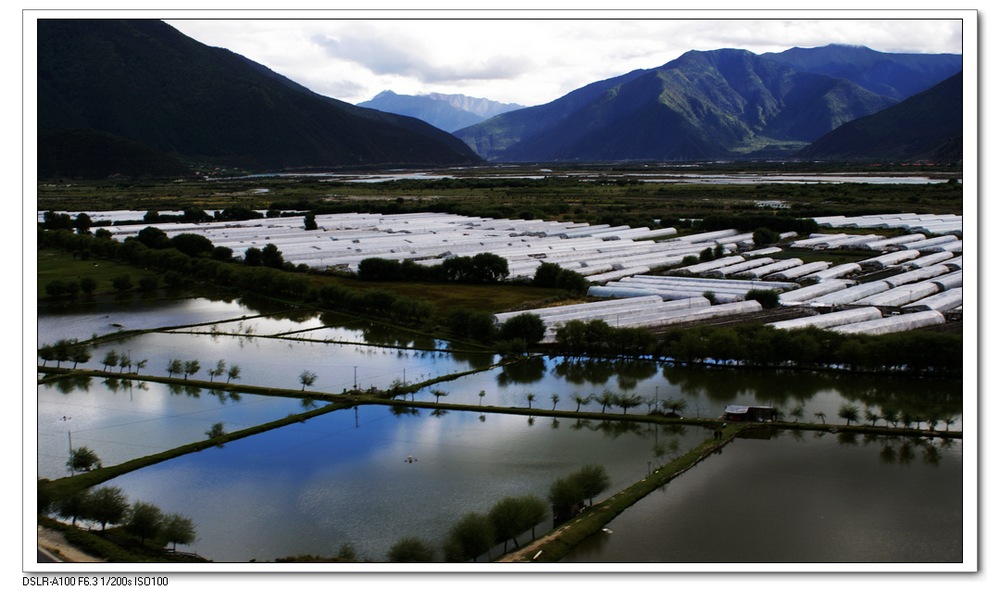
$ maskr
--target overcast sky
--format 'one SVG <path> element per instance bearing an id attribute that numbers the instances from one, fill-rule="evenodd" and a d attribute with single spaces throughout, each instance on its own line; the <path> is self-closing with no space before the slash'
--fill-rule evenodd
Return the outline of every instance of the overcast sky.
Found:
<path id="1" fill-rule="evenodd" d="M 863 45 L 882 52 L 962 54 L 962 22 L 953 18 L 927 19 L 928 13 L 889 12 L 890 20 L 872 18 L 876 13 L 834 13 L 807 13 L 809 20 L 787 18 L 801 13 L 780 14 L 783 18 L 760 19 L 764 13 L 715 12 L 726 19 L 705 20 L 704 15 L 671 11 L 635 13 L 645 18 L 620 18 L 624 13 L 590 12 L 500 13 L 510 18 L 482 18 L 481 13 L 445 13 L 452 18 L 442 19 L 439 12 L 406 13 L 412 18 L 393 18 L 398 12 L 380 13 L 381 21 L 364 12 L 359 19 L 329 18 L 273 18 L 253 18 L 255 14 L 222 14 L 221 20 L 164 19 L 183 33 L 207 45 L 227 48 L 263 65 L 323 95 L 354 103 L 366 101 L 385 89 L 401 94 L 454 93 L 529 106 L 550 102 L 579 87 L 636 69 L 658 67 L 693 49 L 743 48 L 758 54 L 796 47 L 817 47 L 833 43 Z M 956 13 L 938 12 L 934 17 L 954 17 Z M 815 14 L 841 17 L 816 20 Z M 329 17 L 332 13 L 309 13 Z M 677 16 L 701 16 L 682 19 Z"/>

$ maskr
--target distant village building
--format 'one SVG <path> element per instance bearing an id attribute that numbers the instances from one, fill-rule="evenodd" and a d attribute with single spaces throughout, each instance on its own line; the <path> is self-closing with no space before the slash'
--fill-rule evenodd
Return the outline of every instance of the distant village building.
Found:
<path id="1" fill-rule="evenodd" d="M 740 422 L 762 422 L 773 421 L 777 419 L 777 412 L 770 406 L 727 405 L 722 418 L 727 421 Z"/>
<path id="2" fill-rule="evenodd" d="M 790 209 L 790 206 L 787 202 L 779 200 L 764 200 L 762 201 L 755 201 L 755 205 L 759 208 L 776 209 Z"/>

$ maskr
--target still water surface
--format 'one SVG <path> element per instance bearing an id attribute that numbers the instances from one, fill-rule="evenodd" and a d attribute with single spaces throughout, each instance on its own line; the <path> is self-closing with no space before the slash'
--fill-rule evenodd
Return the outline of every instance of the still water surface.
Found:
<path id="1" fill-rule="evenodd" d="M 382 407 L 364 407 L 329 415 L 156 465 L 111 481 L 129 496 L 193 518 L 200 537 L 189 549 L 217 561 L 269 560 L 294 554 L 335 555 L 343 544 L 354 544 L 360 557 L 381 560 L 393 542 L 410 534 L 437 542 L 465 511 L 485 511 L 501 497 L 531 493 L 544 498 L 552 481 L 588 462 L 607 467 L 614 492 L 707 437 L 701 429 L 620 428 L 613 423 L 461 412 L 398 414 Z M 152 333 L 102 344 L 86 367 L 99 368 L 104 351 L 113 349 L 147 361 L 143 372 L 165 376 L 169 359 L 199 359 L 202 380 L 218 358 L 242 366 L 241 383 L 298 389 L 298 373 L 310 369 L 319 377 L 311 389 L 337 393 L 351 386 L 388 388 L 394 381 L 412 382 L 473 370 L 472 374 L 422 389 L 412 398 L 427 401 L 444 391 L 444 402 L 576 410 L 575 394 L 599 394 L 604 390 L 644 396 L 644 404 L 626 411 L 633 415 L 669 399 L 682 400 L 684 416 L 715 417 L 729 404 L 771 404 L 787 412 L 801 404 L 804 421 L 842 422 L 836 412 L 845 401 L 872 410 L 905 407 L 915 415 L 953 420 L 936 428 L 961 430 L 962 386 L 961 382 L 789 372 L 674 367 L 646 360 L 625 362 L 540 357 L 492 370 L 493 355 L 461 355 L 429 350 L 444 344 L 418 336 L 380 331 L 368 324 L 348 325 L 312 314 L 282 312 L 265 318 L 252 318 L 263 311 L 239 301 L 195 299 L 43 313 L 39 316 L 39 342 L 117 332 L 118 328 L 154 328 L 206 322 L 205 327 Z M 589 562 L 955 561 L 961 553 L 961 440 L 948 447 L 885 442 L 854 442 L 783 434 L 769 441 L 740 440 L 618 517 L 611 536 L 589 540 L 567 560 Z M 213 422 L 222 421 L 230 431 L 302 411 L 303 401 L 242 395 L 237 397 L 149 383 L 93 380 L 38 388 L 38 473 L 44 477 L 64 476 L 69 445 L 88 445 L 109 465 L 202 439 Z M 581 410 L 601 412 L 601 404 L 589 402 Z"/>
<path id="2" fill-rule="evenodd" d="M 590 537 L 567 556 L 563 562 L 663 562 L 788 563 L 883 562 L 906 563 L 963 561 L 962 441 L 883 439 L 849 441 L 829 434 L 783 432 L 771 440 L 738 439 L 695 468 L 639 502 L 607 525 L 614 533 Z"/>

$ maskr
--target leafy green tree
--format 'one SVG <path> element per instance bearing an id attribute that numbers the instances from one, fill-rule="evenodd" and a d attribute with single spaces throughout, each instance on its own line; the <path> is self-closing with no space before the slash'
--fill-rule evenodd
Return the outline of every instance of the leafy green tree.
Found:
<path id="1" fill-rule="evenodd" d="M 189 517 L 174 513 L 165 515 L 162 519 L 160 531 L 159 532 L 165 543 L 172 544 L 172 549 L 175 553 L 177 544 L 187 545 L 195 541 L 196 537 L 196 530 L 193 522 Z"/>
<path id="2" fill-rule="evenodd" d="M 523 496 L 521 497 L 506 497 L 497 502 L 489 511 L 488 516 L 494 532 L 494 541 L 498 543 L 503 542 L 504 546 L 503 552 L 507 552 L 507 540 L 513 540 L 516 549 L 519 545 L 516 536 L 533 527 L 546 516 L 546 504 L 540 499 L 533 496 Z"/>
<path id="3" fill-rule="evenodd" d="M 86 489 L 75 494 L 62 498 L 55 503 L 55 510 L 57 515 L 64 519 L 70 519 L 72 525 L 75 525 L 78 518 L 85 519 L 89 505 L 89 500 L 90 492 Z"/>
<path id="4" fill-rule="evenodd" d="M 66 464 L 68 469 L 74 472 L 88 472 L 101 467 L 101 461 L 95 452 L 88 447 L 84 446 L 71 450 L 70 456 Z"/>
<path id="5" fill-rule="evenodd" d="M 150 275 L 146 275 L 139 279 L 139 288 L 143 291 L 152 291 L 156 290 L 159 286 L 159 279 L 155 276 Z"/>
<path id="6" fill-rule="evenodd" d="M 602 414 L 604 414 L 608 406 L 612 406 L 616 402 L 617 395 L 611 391 L 606 389 L 597 397 L 596 401 L 602 405 Z"/>
<path id="7" fill-rule="evenodd" d="M 444 548 L 445 560 L 449 562 L 459 562 L 476 561 L 479 556 L 489 551 L 495 537 L 491 522 L 487 516 L 476 512 L 466 514 L 455 523 L 449 531 L 444 542 Z"/>
<path id="8" fill-rule="evenodd" d="M 526 395 L 526 399 L 528 404 L 528 408 L 531 409 L 533 401 L 536 399 L 536 395 L 533 393 L 529 393 Z"/>
<path id="9" fill-rule="evenodd" d="M 438 389 L 432 389 L 431 394 L 435 396 L 435 401 L 437 404 L 440 400 L 440 397 L 449 395 L 448 394 L 448 392 Z"/>
<path id="10" fill-rule="evenodd" d="M 129 509 L 124 527 L 125 531 L 137 537 L 144 543 L 148 539 L 154 538 L 160 533 L 163 520 L 163 514 L 160 508 L 153 504 L 142 501 L 135 501 Z"/>
<path id="11" fill-rule="evenodd" d="M 210 239 L 200 234 L 188 233 L 182 233 L 175 236 L 170 239 L 170 245 L 189 257 L 197 257 L 208 256 L 211 254 L 214 247 Z"/>
<path id="12" fill-rule="evenodd" d="M 845 403 L 839 407 L 838 413 L 838 417 L 843 419 L 846 421 L 846 425 L 850 425 L 852 421 L 857 422 L 859 418 L 859 410 L 857 406 Z"/>
<path id="13" fill-rule="evenodd" d="M 184 371 L 184 363 L 179 359 L 171 359 L 168 363 L 167 367 L 168 377 L 171 377 L 176 374 L 182 374 Z"/>
<path id="14" fill-rule="evenodd" d="M 627 395 L 617 396 L 616 403 L 623 410 L 623 414 L 627 414 L 627 410 L 638 406 L 642 404 L 642 400 L 641 396 L 635 395 L 625 396 Z"/>
<path id="15" fill-rule="evenodd" d="M 183 367 L 183 376 L 186 381 L 189 376 L 195 375 L 200 369 L 201 367 L 199 361 L 195 360 L 189 360 L 184 362 Z"/>
<path id="16" fill-rule="evenodd" d="M 263 266 L 279 269 L 283 268 L 284 262 L 283 256 L 278 248 L 274 244 L 268 243 L 261 251 L 261 262 Z"/>
<path id="17" fill-rule="evenodd" d="M 316 215 L 312 212 L 308 212 L 304 217 L 303 224 L 304 222 L 304 229 L 307 231 L 318 230 L 318 225 L 316 221 Z"/>
<path id="18" fill-rule="evenodd" d="M 133 287 L 132 281 L 130 275 L 124 274 L 113 277 L 111 281 L 113 288 L 118 291 L 127 291 Z"/>
<path id="19" fill-rule="evenodd" d="M 599 465 L 589 464 L 583 466 L 571 475 L 571 476 L 578 484 L 585 498 L 589 499 L 589 504 L 593 505 L 593 498 L 607 489 L 610 485 L 610 480 L 604 467 Z"/>
<path id="20" fill-rule="evenodd" d="M 226 373 L 226 364 L 223 359 L 219 359 L 215 367 L 210 369 L 209 368 L 210 382 L 214 382 L 214 378 L 222 376 Z"/>
<path id="21" fill-rule="evenodd" d="M 129 354 L 125 353 L 119 355 L 119 373 L 121 373 L 127 368 L 131 371 L 132 360 Z"/>
<path id="22" fill-rule="evenodd" d="M 776 290 L 756 289 L 750 289 L 745 296 L 745 300 L 750 301 L 757 301 L 765 309 L 770 309 L 777 308 L 779 304 L 779 295 Z"/>
<path id="23" fill-rule="evenodd" d="M 95 489 L 89 494 L 87 502 L 86 518 L 102 525 L 100 529 L 104 530 L 108 524 L 114 525 L 123 521 L 127 513 L 129 506 L 128 500 L 122 489 L 118 487 L 108 486 Z"/>
<path id="24" fill-rule="evenodd" d="M 823 412 L 814 412 L 814 417 L 820 420 L 824 424 L 825 424 L 826 414 Z"/>
<path id="25" fill-rule="evenodd" d="M 214 438 L 224 437 L 226 433 L 223 422 L 215 422 L 209 430 L 205 432 L 206 436 L 210 439 L 216 439 Z"/>
<path id="26" fill-rule="evenodd" d="M 576 412 L 579 412 L 582 405 L 589 403 L 593 399 L 592 395 L 584 396 L 579 393 L 574 392 L 572 396 L 573 401 L 577 404 Z"/>
<path id="27" fill-rule="evenodd" d="M 315 382 L 317 378 L 316 374 L 308 370 L 304 370 L 299 376 L 299 380 L 302 385 L 302 390 L 304 391 L 306 387 L 312 386 Z"/>
<path id="28" fill-rule="evenodd" d="M 227 374 L 227 383 L 234 379 L 240 379 L 241 370 L 240 365 L 234 364 L 229 367 Z"/>
<path id="29" fill-rule="evenodd" d="M 88 296 L 93 294 L 97 287 L 97 281 L 91 277 L 85 277 L 81 278 L 79 283 L 81 291 Z"/>
<path id="30" fill-rule="evenodd" d="M 263 255 L 261 249 L 256 247 L 250 247 L 245 250 L 243 259 L 245 265 L 253 267 L 263 266 Z"/>
<path id="31" fill-rule="evenodd" d="M 756 247 L 761 247 L 777 243 L 780 239 L 779 233 L 764 226 L 753 231 L 753 242 Z"/>
<path id="32" fill-rule="evenodd" d="M 162 230 L 152 226 L 148 226 L 137 233 L 136 238 L 140 243 L 151 249 L 164 249 L 170 247 L 170 240 L 166 233 Z"/>
<path id="33" fill-rule="evenodd" d="M 560 400 L 559 394 L 555 394 L 555 393 L 551 395 L 552 405 L 553 403 L 552 410 L 554 411 L 556 408 L 556 406 Z"/>
<path id="34" fill-rule="evenodd" d="M 419 563 L 434 562 L 436 558 L 436 552 L 432 545 L 423 539 L 415 537 L 405 537 L 393 544 L 388 553 L 388 561 L 395 563 Z"/>
<path id="35" fill-rule="evenodd" d="M 789 411 L 789 415 L 797 422 L 804 417 L 804 408 L 802 404 L 798 404 Z"/>
<path id="36" fill-rule="evenodd" d="M 543 339 L 545 335 L 545 325 L 541 317 L 535 314 L 527 313 L 523 313 L 512 317 L 502 324 L 499 331 L 499 337 L 503 340 L 510 340 L 521 339 L 526 342 L 529 346 L 535 345 Z"/>
<path id="37" fill-rule="evenodd" d="M 548 499 L 551 504 L 554 517 L 557 522 L 562 522 L 576 514 L 581 507 L 585 497 L 579 482 L 573 478 L 568 476 L 556 479 L 550 486 L 548 493 Z"/>

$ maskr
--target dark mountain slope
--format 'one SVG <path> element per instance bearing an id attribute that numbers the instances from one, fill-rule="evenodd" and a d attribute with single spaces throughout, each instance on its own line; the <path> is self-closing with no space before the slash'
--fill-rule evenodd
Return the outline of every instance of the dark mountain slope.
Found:
<path id="1" fill-rule="evenodd" d="M 883 111 L 845 124 L 800 152 L 799 157 L 812 160 L 906 161 L 931 160 L 938 162 L 958 162 L 962 156 L 961 150 L 963 109 L 962 74 L 959 73 L 932 88 Z"/>
<path id="2" fill-rule="evenodd" d="M 90 129 L 118 136 L 188 161 L 208 162 L 260 170 L 331 166 L 467 164 L 480 160 L 467 147 L 448 134 L 416 119 L 361 108 L 316 94 L 252 61 L 231 52 L 202 45 L 161 22 L 152 20 L 43 20 L 38 22 L 38 132 Z"/>
<path id="3" fill-rule="evenodd" d="M 845 78 L 875 93 L 901 100 L 931 87 L 962 70 L 962 56 L 953 54 L 899 54 L 879 52 L 866 47 L 839 45 L 830 45 L 816 48 L 794 48 L 778 53 L 767 53 L 762 56 L 794 68 L 799 71 L 828 75 L 837 78 Z"/>
<path id="4" fill-rule="evenodd" d="M 738 157 L 769 151 L 788 152 L 787 146 L 801 147 L 849 120 L 878 111 L 896 102 L 870 92 L 847 81 L 817 74 L 803 73 L 743 50 L 725 49 L 706 52 L 692 51 L 657 69 L 636 71 L 617 78 L 590 85 L 548 104 L 507 113 L 455 133 L 485 158 L 500 161 L 623 160 L 678 160 Z"/>

